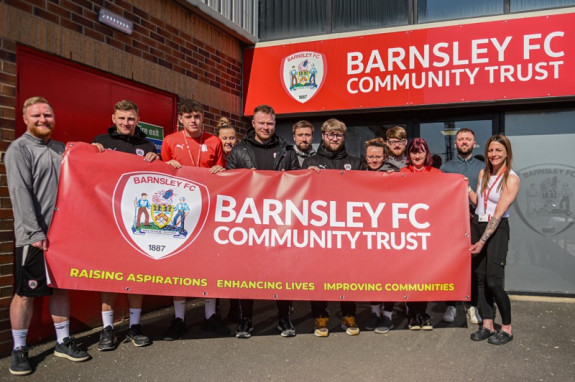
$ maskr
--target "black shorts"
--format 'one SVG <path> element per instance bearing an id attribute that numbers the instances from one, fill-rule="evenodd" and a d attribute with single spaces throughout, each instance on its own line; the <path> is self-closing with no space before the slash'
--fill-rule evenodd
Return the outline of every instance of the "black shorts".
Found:
<path id="1" fill-rule="evenodd" d="M 16 248 L 15 256 L 16 294 L 27 297 L 40 297 L 52 294 L 52 288 L 48 286 L 47 274 L 44 256 L 44 251 L 36 247 L 29 245 Z"/>

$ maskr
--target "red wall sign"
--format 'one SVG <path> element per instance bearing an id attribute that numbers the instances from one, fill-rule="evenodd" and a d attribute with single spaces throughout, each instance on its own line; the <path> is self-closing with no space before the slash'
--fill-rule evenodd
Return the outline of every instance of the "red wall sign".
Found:
<path id="1" fill-rule="evenodd" d="M 254 107 L 262 103 L 271 104 L 279 114 L 354 109 L 363 109 L 486 101 L 569 96 L 575 94 L 575 30 L 575 14 L 566 14 L 411 30 L 270 46 L 264 46 L 246 50 L 244 54 L 245 98 L 244 113 L 252 116 Z"/>
<path id="2" fill-rule="evenodd" d="M 209 169 L 186 167 L 177 170 L 162 162 L 147 163 L 137 156 L 111 151 L 100 153 L 91 144 L 69 144 L 63 161 L 57 207 L 49 234 L 50 246 L 46 256 L 51 277 L 59 288 L 164 295 L 307 300 L 404 301 L 466 300 L 470 294 L 470 251 L 467 183 L 462 176 L 453 174 L 395 174 L 323 170 L 319 174 L 309 170 L 287 172 L 232 170 L 210 175 Z"/>

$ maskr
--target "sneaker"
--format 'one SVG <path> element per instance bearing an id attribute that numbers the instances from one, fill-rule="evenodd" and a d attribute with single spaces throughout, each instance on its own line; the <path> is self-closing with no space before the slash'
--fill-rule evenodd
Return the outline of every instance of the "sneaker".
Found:
<path id="1" fill-rule="evenodd" d="M 502 345 L 513 340 L 513 335 L 506 332 L 500 329 L 495 332 L 496 333 L 492 335 L 488 338 L 488 342 L 489 344 L 498 345 Z"/>
<path id="2" fill-rule="evenodd" d="M 393 330 L 393 325 L 392 320 L 388 317 L 384 315 L 384 316 L 381 317 L 381 320 L 379 324 L 375 329 L 375 333 L 381 334 L 385 334 L 389 332 L 392 328 Z"/>
<path id="3" fill-rule="evenodd" d="M 87 352 L 79 348 L 75 343 L 73 337 L 65 337 L 62 343 L 56 343 L 55 347 L 54 356 L 65 358 L 74 362 L 80 362 L 89 359 L 89 356 Z"/>
<path id="4" fill-rule="evenodd" d="M 11 374 L 20 376 L 27 375 L 32 373 L 32 369 L 29 363 L 28 358 L 28 351 L 27 347 L 20 347 L 12 351 L 10 366 L 9 370 Z"/>
<path id="5" fill-rule="evenodd" d="M 364 328 L 364 330 L 369 331 L 374 331 L 377 326 L 381 323 L 382 318 L 373 313 L 372 314 L 369 319 L 367 324 Z"/>
<path id="6" fill-rule="evenodd" d="M 451 323 L 455 321 L 456 313 L 456 307 L 454 306 L 447 306 L 446 310 L 442 318 L 442 320 L 446 322 Z"/>
<path id="7" fill-rule="evenodd" d="M 482 341 L 489 338 L 495 334 L 495 332 L 488 329 L 482 326 L 481 325 L 477 331 L 471 334 L 470 338 L 474 341 Z"/>
<path id="8" fill-rule="evenodd" d="M 283 337 L 292 337 L 296 336 L 296 331 L 289 317 L 283 317 L 285 318 L 280 318 L 279 321 L 277 328 L 281 333 L 282 338 Z"/>
<path id="9" fill-rule="evenodd" d="M 467 310 L 466 314 L 469 321 L 473 324 L 480 324 L 482 323 L 482 319 L 480 315 L 479 314 L 477 307 L 473 306 L 470 306 Z"/>
<path id="10" fill-rule="evenodd" d="M 131 341 L 136 347 L 140 347 L 147 346 L 151 344 L 150 338 L 144 335 L 140 324 L 135 324 L 130 327 L 126 336 L 125 342 Z"/>
<path id="11" fill-rule="evenodd" d="M 236 332 L 236 338 L 250 338 L 253 331 L 253 327 L 251 319 L 246 318 L 242 318 L 240 325 L 237 327 Z"/>
<path id="12" fill-rule="evenodd" d="M 329 331 L 328 326 L 329 318 L 327 317 L 316 317 L 314 321 L 314 335 L 318 337 L 326 337 L 329 335 Z"/>
<path id="13" fill-rule="evenodd" d="M 164 340 L 167 341 L 171 341 L 176 340 L 182 337 L 183 334 L 187 332 L 187 329 L 184 322 L 181 318 L 175 318 L 172 322 L 168 330 L 164 336 Z"/>
<path id="14" fill-rule="evenodd" d="M 107 351 L 114 350 L 116 346 L 116 338 L 114 334 L 114 328 L 108 324 L 102 331 L 100 335 L 100 338 L 98 346 L 98 351 Z"/>
<path id="15" fill-rule="evenodd" d="M 205 331 L 210 331 L 223 336 L 228 336 L 230 333 L 230 329 L 223 323 L 218 314 L 213 314 L 209 319 L 205 319 L 201 329 Z"/>
<path id="16" fill-rule="evenodd" d="M 425 314 L 424 314 L 420 317 L 421 329 L 424 330 L 428 331 L 433 330 L 433 327 L 431 322 L 431 318 L 427 313 Z"/>
<path id="17" fill-rule="evenodd" d="M 417 316 L 413 316 L 408 319 L 407 327 L 411 330 L 421 330 L 421 318 L 418 314 Z"/>
<path id="18" fill-rule="evenodd" d="M 344 316 L 342 317 L 341 326 L 343 330 L 345 330 L 346 334 L 350 335 L 351 336 L 355 336 L 359 334 L 360 330 L 356 324 L 354 316 Z"/>

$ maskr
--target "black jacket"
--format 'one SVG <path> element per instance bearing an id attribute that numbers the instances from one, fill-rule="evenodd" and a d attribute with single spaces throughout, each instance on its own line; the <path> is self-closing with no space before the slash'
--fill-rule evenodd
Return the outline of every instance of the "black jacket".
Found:
<path id="1" fill-rule="evenodd" d="M 98 135 L 93 141 L 93 143 L 100 143 L 107 149 L 144 156 L 149 152 L 157 152 L 154 144 L 146 139 L 146 136 L 137 125 L 133 136 L 122 135 L 117 132 L 116 126 L 111 126 L 108 130 L 107 134 Z"/>
<path id="2" fill-rule="evenodd" d="M 307 168 L 311 166 L 316 166 L 323 169 L 357 170 L 361 169 L 361 159 L 346 152 L 345 145 L 338 152 L 327 151 L 322 143 L 318 149 L 317 153 L 314 155 L 305 159 L 302 166 L 303 168 Z"/>
<path id="3" fill-rule="evenodd" d="M 255 140 L 255 131 L 252 127 L 247 133 L 246 138 L 236 145 L 233 148 L 227 159 L 226 169 L 253 168 L 258 169 L 259 167 L 256 158 L 255 150 L 273 150 L 277 152 L 273 165 L 273 169 L 277 171 L 284 170 L 295 170 L 300 169 L 299 163 L 295 152 L 292 145 L 289 145 L 285 139 L 274 134 L 269 142 L 262 144 Z"/>

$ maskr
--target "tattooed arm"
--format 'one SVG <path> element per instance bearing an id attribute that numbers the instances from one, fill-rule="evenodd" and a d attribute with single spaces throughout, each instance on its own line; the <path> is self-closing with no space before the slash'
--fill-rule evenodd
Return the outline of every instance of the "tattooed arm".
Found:
<path id="1" fill-rule="evenodd" d="M 470 250 L 472 254 L 476 254 L 480 252 L 487 241 L 496 230 L 504 214 L 509 208 L 516 198 L 519 188 L 519 179 L 517 175 L 510 174 L 505 185 L 504 186 L 499 200 L 496 207 L 494 214 L 489 221 L 485 230 L 479 241 L 472 245 Z"/>

